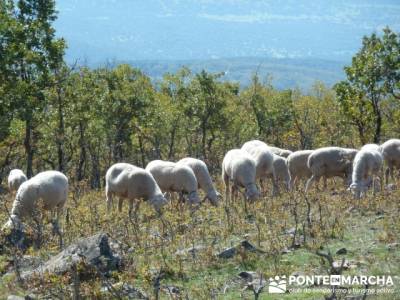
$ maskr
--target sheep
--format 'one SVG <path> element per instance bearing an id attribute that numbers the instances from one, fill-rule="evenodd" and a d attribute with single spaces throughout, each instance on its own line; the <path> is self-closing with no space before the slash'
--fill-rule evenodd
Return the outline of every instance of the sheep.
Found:
<path id="1" fill-rule="evenodd" d="M 273 183 L 274 181 L 273 190 L 273 195 L 275 195 L 279 194 L 279 182 L 285 183 L 283 184 L 288 192 L 290 190 L 290 186 L 291 178 L 287 164 L 287 159 L 281 156 L 274 154 L 273 155 Z"/>
<path id="2" fill-rule="evenodd" d="M 374 144 L 369 144 L 362 147 L 360 151 L 356 154 L 353 162 L 352 181 L 349 189 L 354 193 L 356 199 L 359 199 L 366 191 L 371 181 L 374 183 L 374 194 L 376 190 L 374 176 L 378 176 L 382 183 L 382 177 L 383 155 L 379 151 L 379 146 Z"/>
<path id="3" fill-rule="evenodd" d="M 271 153 L 287 158 L 292 152 L 292 151 L 284 149 L 278 148 L 279 147 L 270 146 L 263 142 L 259 140 L 251 140 L 253 141 L 249 141 L 244 144 L 243 143 L 242 150 L 248 151 L 246 150 L 257 146 L 268 147 Z"/>
<path id="4" fill-rule="evenodd" d="M 291 177 L 290 186 L 292 190 L 295 187 L 297 180 L 304 178 L 308 179 L 313 175 L 307 165 L 308 159 L 312 152 L 313 154 L 313 150 L 299 150 L 301 151 L 296 151 L 291 154 L 287 157 L 287 163 L 289 171 Z"/>
<path id="5" fill-rule="evenodd" d="M 230 200 L 234 201 L 236 194 L 240 187 L 245 187 L 245 195 L 246 199 L 251 200 L 255 200 L 259 198 L 260 194 L 258 189 L 255 183 L 256 179 L 256 164 L 254 160 L 250 154 L 243 150 L 239 149 L 234 149 L 227 152 L 223 160 L 222 167 L 222 178 L 225 184 L 225 188 L 226 200 L 228 202 L 230 198 L 229 191 L 229 182 L 232 181 L 231 193 L 232 199 Z"/>
<path id="6" fill-rule="evenodd" d="M 188 201 L 190 205 L 195 205 L 201 202 L 198 193 L 198 183 L 195 174 L 191 168 L 183 164 L 179 164 L 169 161 L 155 160 L 147 164 L 146 170 L 151 173 L 160 187 L 162 191 L 167 192 L 178 192 L 180 196 L 180 200 L 184 199 L 183 198 L 183 194 L 188 194 Z"/>
<path id="7" fill-rule="evenodd" d="M 286 163 L 285 159 L 271 152 L 270 147 L 263 142 L 256 140 L 255 140 L 244 143 L 241 149 L 247 152 L 252 156 L 256 163 L 256 179 L 260 179 L 261 184 L 264 177 L 272 178 L 273 186 L 273 196 L 277 195 L 279 192 L 278 182 L 281 181 L 285 182 L 285 185 L 288 189 L 290 182 L 290 175 Z"/>
<path id="8" fill-rule="evenodd" d="M 16 192 L 22 183 L 28 180 L 26 176 L 22 170 L 18 169 L 14 169 L 10 171 L 8 178 L 8 185 L 9 191 L 13 194 Z"/>
<path id="9" fill-rule="evenodd" d="M 287 158 L 290 154 L 294 153 L 293 152 L 289 150 L 283 149 L 276 147 L 272 146 L 268 146 L 271 152 L 282 157 Z"/>
<path id="10" fill-rule="evenodd" d="M 204 199 L 209 199 L 212 205 L 217 206 L 219 201 L 220 196 L 219 192 L 215 189 L 210 175 L 206 164 L 201 160 L 189 157 L 187 157 L 178 161 L 178 164 L 184 164 L 192 169 L 196 177 L 198 183 L 198 187 L 202 189 L 206 194 Z"/>
<path id="11" fill-rule="evenodd" d="M 10 215 L 10 218 L 4 227 L 21 226 L 23 219 L 35 217 L 38 209 L 37 205 L 39 200 L 43 201 L 42 209 L 54 212 L 56 209 L 56 222 L 58 222 L 59 217 L 67 200 L 68 190 L 68 180 L 66 176 L 60 172 L 56 171 L 46 171 L 40 173 L 28 180 L 22 183 L 17 192 Z"/>
<path id="12" fill-rule="evenodd" d="M 116 163 L 107 170 L 105 178 L 106 180 L 106 185 L 105 189 L 107 206 L 108 212 L 110 212 L 114 195 L 120 197 L 118 205 L 118 211 L 121 212 L 122 208 L 122 202 L 123 198 L 129 199 L 129 216 L 132 213 L 133 203 L 135 199 L 143 198 L 144 200 L 149 202 L 158 213 L 161 213 L 161 209 L 167 202 L 158 185 L 151 173 L 144 169 L 127 163 Z M 137 205 L 135 209 L 139 209 Z"/>
<path id="13" fill-rule="evenodd" d="M 388 184 L 389 174 L 394 182 L 394 168 L 400 169 L 400 139 L 389 139 L 389 140 L 382 144 L 379 148 L 380 152 L 381 152 L 388 167 L 387 168 L 385 172 L 386 184 Z"/>
<path id="14" fill-rule="evenodd" d="M 347 185 L 351 184 L 352 164 L 353 160 L 358 150 L 354 149 L 349 149 L 337 147 L 324 147 L 316 150 L 309 156 L 307 164 L 312 174 L 312 176 L 308 180 L 306 185 L 305 192 L 307 192 L 310 186 L 314 181 L 318 182 L 321 177 L 329 178 L 337 176 L 342 177 Z"/>

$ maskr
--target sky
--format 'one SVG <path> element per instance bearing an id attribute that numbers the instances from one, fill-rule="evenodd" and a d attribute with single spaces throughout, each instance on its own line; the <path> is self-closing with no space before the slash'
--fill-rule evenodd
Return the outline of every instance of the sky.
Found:
<path id="1" fill-rule="evenodd" d="M 382 30 L 386 25 L 397 31 L 400 31 L 400 1 L 386 0 L 379 1 L 365 0 L 337 0 L 333 1 L 311 0 L 301 1 L 217 0 L 148 0 L 144 1 L 128 0 L 56 0 L 59 17 L 55 24 L 58 35 L 64 37 L 68 42 L 67 59 L 71 61 L 77 59 L 98 62 L 106 60 L 174 60 L 215 59 L 231 57 L 257 57 L 322 59 L 342 61 L 348 61 L 360 47 L 362 37 Z"/>

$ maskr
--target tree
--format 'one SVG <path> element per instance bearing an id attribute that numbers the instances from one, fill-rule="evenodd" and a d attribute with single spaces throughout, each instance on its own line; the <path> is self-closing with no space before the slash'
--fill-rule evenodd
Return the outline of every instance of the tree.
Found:
<path id="1" fill-rule="evenodd" d="M 0 53 L 0 69 L 5 89 L 13 93 L 12 108 L 25 123 L 25 136 L 24 145 L 27 158 L 26 164 L 28 178 L 32 175 L 32 164 L 35 151 L 33 141 L 34 131 L 37 124 L 38 116 L 46 107 L 46 100 L 43 91 L 49 86 L 51 71 L 59 68 L 63 61 L 65 45 L 64 40 L 55 38 L 55 31 L 51 23 L 56 19 L 55 0 L 29 0 L 7 1 L 1 1 L 0 10 L 0 38 L 1 42 Z"/>
<path id="2" fill-rule="evenodd" d="M 380 143 L 382 124 L 382 111 L 381 104 L 383 100 L 390 96 L 400 99 L 400 39 L 399 35 L 393 32 L 388 28 L 384 28 L 382 38 L 374 33 L 370 37 L 364 36 L 362 43 L 362 47 L 358 53 L 353 57 L 351 66 L 345 67 L 347 79 L 336 84 L 335 88 L 339 102 L 344 112 L 358 128 L 360 138 L 363 143 L 367 142 L 366 134 L 369 125 L 373 127 L 373 139 L 374 143 Z"/>

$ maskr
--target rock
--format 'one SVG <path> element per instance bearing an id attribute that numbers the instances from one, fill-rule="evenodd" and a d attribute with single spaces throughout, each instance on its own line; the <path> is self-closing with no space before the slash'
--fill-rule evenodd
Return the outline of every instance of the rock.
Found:
<path id="1" fill-rule="evenodd" d="M 33 276 L 45 273 L 60 275 L 64 274 L 72 270 L 73 267 L 81 263 L 85 264 L 84 273 L 79 275 L 92 276 L 91 272 L 106 274 L 111 271 L 119 269 L 121 265 L 121 258 L 117 255 L 114 254 L 110 246 L 107 234 L 103 233 L 100 233 L 87 238 L 83 238 L 72 244 L 58 254 L 52 257 L 46 262 L 45 262 L 39 267 L 30 271 L 26 271 L 21 274 L 23 279 L 28 279 Z"/>
<path id="2" fill-rule="evenodd" d="M 390 251 L 394 250 L 399 247 L 399 243 L 394 242 L 396 243 L 391 243 L 386 246 L 387 250 Z"/>
<path id="3" fill-rule="evenodd" d="M 181 293 L 181 289 L 179 287 L 173 286 L 163 286 L 162 289 L 162 291 L 171 296 L 175 296 L 175 297 L 180 295 Z"/>
<path id="4" fill-rule="evenodd" d="M 239 246 L 243 247 L 246 251 L 261 253 L 265 253 L 266 252 L 257 248 L 248 241 L 247 240 L 243 240 L 240 244 Z"/>
<path id="5" fill-rule="evenodd" d="M 201 245 L 196 246 L 185 249 L 182 249 L 175 252 L 176 255 L 180 255 L 182 256 L 186 255 L 190 255 L 194 257 L 196 257 L 197 253 L 205 249 L 205 246 Z"/>
<path id="6" fill-rule="evenodd" d="M 7 298 L 7 300 L 25 300 L 25 297 L 18 296 L 14 295 L 9 295 Z"/>
<path id="7" fill-rule="evenodd" d="M 228 248 L 224 250 L 217 255 L 219 258 L 223 258 L 226 259 L 234 257 L 237 253 L 237 249 L 234 247 L 230 247 L 232 248 Z"/>
<path id="8" fill-rule="evenodd" d="M 144 292 L 139 289 L 135 288 L 129 284 L 124 282 L 119 282 L 110 286 L 106 286 L 101 289 L 102 294 L 108 294 L 114 298 L 117 296 L 120 298 L 135 299 L 149 299 L 149 298 Z"/>
<path id="9" fill-rule="evenodd" d="M 285 234 L 290 235 L 294 235 L 296 231 L 296 229 L 297 228 L 294 227 L 290 228 L 286 230 L 285 229 Z"/>
<path id="10" fill-rule="evenodd" d="M 347 254 L 347 249 L 346 248 L 342 248 L 338 250 L 337 250 L 336 254 L 338 255 L 342 255 Z"/>
<path id="11" fill-rule="evenodd" d="M 253 281 L 254 279 L 258 277 L 258 274 L 256 272 L 250 271 L 243 271 L 238 274 L 239 277 L 249 282 Z"/>

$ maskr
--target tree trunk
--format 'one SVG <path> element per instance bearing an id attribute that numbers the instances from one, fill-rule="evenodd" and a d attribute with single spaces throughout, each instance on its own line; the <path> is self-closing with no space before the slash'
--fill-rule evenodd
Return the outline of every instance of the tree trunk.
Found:
<path id="1" fill-rule="evenodd" d="M 79 140 L 80 152 L 80 156 L 78 166 L 76 173 L 77 181 L 80 181 L 84 179 L 84 168 L 86 161 L 87 156 L 86 149 L 84 131 L 85 131 L 83 122 L 81 120 L 79 123 L 79 133 L 80 135 Z"/>
<path id="2" fill-rule="evenodd" d="M 58 108 L 58 117 L 59 125 L 57 137 L 56 141 L 57 145 L 58 159 L 58 169 L 60 172 L 64 172 L 65 167 L 64 166 L 64 141 L 65 131 L 64 118 L 61 92 L 62 92 L 60 88 L 57 88 Z"/>
<path id="3" fill-rule="evenodd" d="M 380 142 L 381 135 L 382 119 L 381 112 L 379 108 L 378 107 L 375 113 L 376 115 L 376 120 L 374 138 L 374 143 L 379 144 Z"/>
<path id="4" fill-rule="evenodd" d="M 24 145 L 27 159 L 26 164 L 26 174 L 28 178 L 32 177 L 33 173 L 32 167 L 33 161 L 33 156 L 32 137 L 32 121 L 30 117 L 26 120 L 26 127 Z"/>

